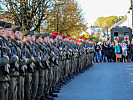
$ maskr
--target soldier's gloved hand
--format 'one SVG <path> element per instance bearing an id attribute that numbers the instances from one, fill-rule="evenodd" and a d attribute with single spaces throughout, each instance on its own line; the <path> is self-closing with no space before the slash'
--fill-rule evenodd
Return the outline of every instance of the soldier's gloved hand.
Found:
<path id="1" fill-rule="evenodd" d="M 35 64 L 36 63 L 41 61 L 40 57 L 35 57 L 34 60 Z"/>
<path id="2" fill-rule="evenodd" d="M 9 63 L 9 57 L 7 56 L 3 56 L 3 59 L 8 61 Z"/>
<path id="3" fill-rule="evenodd" d="M 46 61 L 47 60 L 47 56 L 43 56 L 45 57 L 42 57 L 42 61 Z"/>
<path id="4" fill-rule="evenodd" d="M 62 47 L 58 47 L 60 48 L 58 49 L 62 51 Z"/>
<path id="5" fill-rule="evenodd" d="M 27 64 L 29 64 L 33 62 L 34 61 L 30 58 L 27 58 Z"/>
<path id="6" fill-rule="evenodd" d="M 19 58 L 18 60 L 18 56 L 14 55 L 16 56 L 11 57 L 10 63 L 13 63 L 18 62 Z"/>
<path id="7" fill-rule="evenodd" d="M 69 49 L 70 52 L 72 52 L 72 49 Z"/>
<path id="8" fill-rule="evenodd" d="M 55 56 L 54 52 L 51 52 L 51 57 L 54 57 Z"/>
<path id="9" fill-rule="evenodd" d="M 19 65 L 21 65 L 22 66 L 27 64 L 28 60 L 26 57 L 25 59 L 21 59 L 19 63 Z"/>
<path id="10" fill-rule="evenodd" d="M 35 61 L 35 58 L 33 57 L 31 57 L 32 61 Z"/>
<path id="11" fill-rule="evenodd" d="M 1 67 L 2 66 L 3 66 L 9 63 L 9 57 L 8 56 L 4 56 L 2 59 Z"/>

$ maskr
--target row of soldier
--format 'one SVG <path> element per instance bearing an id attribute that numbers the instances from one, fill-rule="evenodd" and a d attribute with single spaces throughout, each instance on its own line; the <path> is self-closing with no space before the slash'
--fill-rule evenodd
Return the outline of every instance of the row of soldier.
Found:
<path id="1" fill-rule="evenodd" d="M 77 75 L 83 71 L 88 68 L 89 64 L 90 66 L 92 61 L 93 56 L 93 52 L 92 45 L 86 40 L 75 40 L 66 36 L 61 36 L 59 33 L 55 32 L 51 35 L 47 33 L 39 33 L 31 31 L 20 31 L 20 27 L 3 21 L 0 21 L 0 74 L 0 100 L 53 100 L 54 98 L 59 96 L 55 93 L 59 93 L 62 86 L 64 85 L 72 79 Z"/>

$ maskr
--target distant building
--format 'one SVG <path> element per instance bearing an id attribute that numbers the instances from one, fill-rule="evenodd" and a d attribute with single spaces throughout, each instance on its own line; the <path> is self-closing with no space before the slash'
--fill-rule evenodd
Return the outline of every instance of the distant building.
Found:
<path id="1" fill-rule="evenodd" d="M 91 35 L 92 35 L 98 32 L 101 33 L 102 32 L 102 28 L 98 26 L 91 26 L 90 29 Z"/>
<path id="2" fill-rule="evenodd" d="M 118 39 L 120 42 L 123 41 L 129 41 L 130 40 L 131 41 L 133 37 L 132 30 L 132 13 L 131 9 L 127 12 L 126 16 L 127 17 L 125 17 L 117 23 L 115 24 L 111 27 L 110 27 L 108 31 L 110 32 L 108 33 L 111 38 L 112 43 L 114 40 L 118 38 Z"/>

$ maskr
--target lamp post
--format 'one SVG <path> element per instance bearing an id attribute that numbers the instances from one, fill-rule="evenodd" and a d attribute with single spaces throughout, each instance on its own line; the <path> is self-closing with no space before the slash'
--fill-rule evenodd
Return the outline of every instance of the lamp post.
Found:
<path id="1" fill-rule="evenodd" d="M 57 9 L 57 33 L 59 29 L 58 27 L 59 25 L 58 21 L 59 19 L 58 15 L 59 13 L 59 9 Z M 61 3 L 59 4 L 55 4 L 55 8 L 57 6 L 64 5 L 67 3 Z"/>
<path id="2" fill-rule="evenodd" d="M 20 10 L 22 14 L 21 16 L 22 20 L 22 31 L 24 31 L 24 23 L 25 25 L 24 15 L 26 11 L 31 10 L 27 7 L 21 9 Z"/>

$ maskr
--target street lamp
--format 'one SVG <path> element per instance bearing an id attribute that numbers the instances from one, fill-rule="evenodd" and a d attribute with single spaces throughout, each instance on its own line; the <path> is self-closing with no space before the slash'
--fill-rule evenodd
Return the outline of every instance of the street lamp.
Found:
<path id="1" fill-rule="evenodd" d="M 59 17 L 58 19 L 59 8 L 57 11 L 57 33 L 58 31 L 59 22 L 58 24 Z M 55 4 L 55 9 L 56 7 L 56 6 L 65 5 L 67 3 L 61 3 L 59 4 Z"/>
<path id="2" fill-rule="evenodd" d="M 31 10 L 27 7 L 23 8 L 19 10 L 22 12 L 21 18 L 22 16 L 22 29 L 24 32 L 24 23 L 25 25 L 24 18 L 24 13 L 29 10 Z"/>

